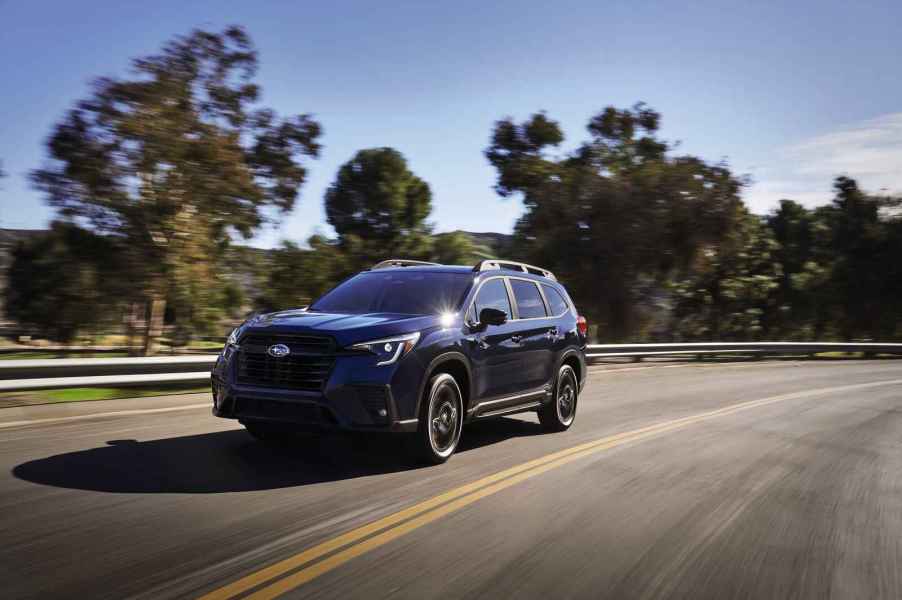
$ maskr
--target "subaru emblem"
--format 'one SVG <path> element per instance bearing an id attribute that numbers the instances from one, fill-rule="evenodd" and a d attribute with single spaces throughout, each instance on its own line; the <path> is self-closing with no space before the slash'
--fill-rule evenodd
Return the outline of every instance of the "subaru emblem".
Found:
<path id="1" fill-rule="evenodd" d="M 267 353 L 272 357 L 279 358 L 287 356 L 290 352 L 290 348 L 284 344 L 276 344 L 271 346 L 267 349 Z"/>

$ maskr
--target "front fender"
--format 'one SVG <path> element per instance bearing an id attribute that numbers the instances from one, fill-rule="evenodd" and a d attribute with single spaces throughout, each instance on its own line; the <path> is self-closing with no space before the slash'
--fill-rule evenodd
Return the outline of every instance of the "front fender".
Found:
<path id="1" fill-rule="evenodd" d="M 457 351 L 447 351 L 438 355 L 431 360 L 424 372 L 424 376 L 420 384 L 416 403 L 415 414 L 418 419 L 420 412 L 421 403 L 425 393 L 425 388 L 431 376 L 442 364 L 450 362 L 456 362 L 462 364 L 467 374 L 467 382 L 466 393 L 471 405 L 472 403 L 474 388 L 474 380 L 472 374 L 472 370 L 469 359 L 461 352 Z"/>
<path id="2" fill-rule="evenodd" d="M 578 376 L 579 380 L 579 390 L 581 392 L 588 377 L 587 365 L 584 352 L 577 348 L 569 348 L 561 353 L 555 368 L 555 374 L 559 371 L 560 367 L 566 362 L 568 358 L 575 356 L 579 362 Z"/>

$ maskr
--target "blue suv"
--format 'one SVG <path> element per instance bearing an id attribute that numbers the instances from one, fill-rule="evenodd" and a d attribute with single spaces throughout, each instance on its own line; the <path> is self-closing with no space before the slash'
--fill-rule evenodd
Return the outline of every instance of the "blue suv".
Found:
<path id="1" fill-rule="evenodd" d="M 578 396 L 586 380 L 585 351 L 588 327 L 562 285 L 547 270 L 517 262 L 485 259 L 474 267 L 451 266 L 405 260 L 387 260 L 344 281 L 306 308 L 259 315 L 248 320 L 232 332 L 212 372 L 213 415 L 239 420 L 255 438 L 277 441 L 303 429 L 407 432 L 417 453 L 428 462 L 444 463 L 456 449 L 464 422 L 535 410 L 544 429 L 563 432 L 574 422 Z"/>

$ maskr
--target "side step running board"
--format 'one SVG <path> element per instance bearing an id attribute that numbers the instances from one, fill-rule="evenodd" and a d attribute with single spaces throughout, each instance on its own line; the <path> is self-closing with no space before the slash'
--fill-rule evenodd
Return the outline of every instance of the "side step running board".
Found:
<path id="1" fill-rule="evenodd" d="M 535 409 L 541 406 L 542 402 L 533 402 L 528 404 L 508 407 L 484 413 L 479 414 L 474 418 L 479 419 L 500 416 L 530 411 Z"/>

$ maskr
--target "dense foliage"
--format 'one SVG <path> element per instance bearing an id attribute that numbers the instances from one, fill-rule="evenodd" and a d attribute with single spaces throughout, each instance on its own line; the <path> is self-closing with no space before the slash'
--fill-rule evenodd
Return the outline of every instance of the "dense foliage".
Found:
<path id="1" fill-rule="evenodd" d="M 431 212 L 431 191 L 427 183 L 410 171 L 402 154 L 391 148 L 375 148 L 361 151 L 339 168 L 336 178 L 326 192 L 324 200 L 328 221 L 338 236 L 333 240 L 316 234 L 307 241 L 308 248 L 302 248 L 292 242 L 286 242 L 272 254 L 269 273 L 257 305 L 266 310 L 296 307 L 308 303 L 345 278 L 385 258 L 407 258 L 433 261 L 448 264 L 473 264 L 477 259 L 479 249 L 468 236 L 459 232 L 433 234 L 433 225 L 426 220 Z"/>
<path id="2" fill-rule="evenodd" d="M 319 154 L 320 125 L 307 115 L 279 119 L 272 110 L 255 106 L 261 91 L 253 81 L 258 57 L 245 31 L 234 26 L 220 33 L 197 31 L 168 43 L 159 54 L 134 60 L 131 79 L 98 79 L 89 98 L 80 102 L 57 124 L 48 141 L 50 164 L 32 174 L 35 182 L 62 217 L 90 226 L 94 231 L 122 239 L 134 294 L 147 302 L 149 326 L 145 350 L 150 353 L 168 300 L 185 322 L 206 322 L 219 272 L 213 267 L 218 253 L 234 233 L 249 238 L 264 219 L 266 207 L 290 211 L 308 174 L 302 159 Z"/>
<path id="3" fill-rule="evenodd" d="M 264 222 L 292 209 L 307 177 L 307 161 L 319 155 L 321 128 L 308 114 L 279 119 L 272 110 L 257 106 L 256 53 L 246 32 L 235 26 L 220 33 L 197 31 L 168 43 L 159 54 L 135 60 L 130 79 L 98 79 L 89 98 L 77 104 L 54 128 L 48 141 L 49 163 L 31 175 L 61 219 L 48 233 L 14 249 L 6 291 L 9 316 L 65 342 L 82 333 L 118 327 L 124 316 L 145 313 L 145 351 L 151 352 L 165 316 L 175 342 L 182 343 L 252 311 L 303 306 L 346 277 L 384 258 L 399 257 L 465 264 L 496 256 L 543 265 L 564 281 L 601 341 L 792 339 L 894 339 L 902 336 L 902 222 L 899 199 L 868 194 L 848 177 L 837 177 L 832 202 L 812 210 L 788 199 L 764 218 L 750 213 L 740 198 L 746 182 L 727 166 L 684 154 L 658 134 L 662 115 L 642 103 L 626 109 L 608 107 L 588 119 L 585 139 L 565 152 L 563 131 L 557 122 L 541 111 L 520 123 L 508 118 L 495 123 L 485 155 L 497 173 L 497 194 L 521 198 L 526 208 L 512 235 L 433 232 L 431 189 L 395 148 L 362 149 L 339 168 L 322 201 L 334 238 L 319 234 L 266 251 L 229 244 L 236 237 L 251 237 Z"/>
<path id="4" fill-rule="evenodd" d="M 425 221 L 431 211 L 431 191 L 428 184 L 409 170 L 405 159 L 399 152 L 391 148 L 360 150 L 352 159 L 340 167 L 334 182 L 325 194 L 325 205 L 328 223 L 334 228 L 342 245 L 361 257 L 361 264 L 380 254 L 419 257 L 429 253 L 431 227 Z"/>
<path id="5" fill-rule="evenodd" d="M 501 195 L 521 193 L 527 210 L 516 226 L 516 253 L 557 273 L 565 281 L 585 311 L 610 340 L 631 339 L 653 327 L 654 308 L 647 303 L 670 280 L 690 271 L 706 248 L 718 246 L 728 236 L 742 210 L 738 194 L 741 184 L 724 165 L 710 165 L 692 156 L 671 156 L 668 144 L 657 137 L 659 114 L 641 104 L 626 110 L 608 108 L 590 120 L 587 128 L 591 137 L 572 152 L 558 159 L 546 151 L 564 140 L 558 124 L 540 113 L 520 125 L 506 119 L 497 123 L 486 155 L 498 172 L 498 190 Z"/>
<path id="6" fill-rule="evenodd" d="M 901 336 L 902 273 L 902 226 L 897 199 L 867 195 L 848 177 L 836 178 L 834 202 L 811 211 L 788 199 L 764 219 L 748 212 L 739 197 L 744 183 L 723 164 L 709 164 L 696 157 L 676 155 L 670 145 L 657 137 L 660 115 L 642 104 L 624 110 L 608 107 L 588 122 L 589 140 L 561 158 L 547 152 L 564 141 L 559 125 L 542 112 L 518 125 L 508 118 L 496 123 L 486 156 L 498 172 L 497 191 L 503 196 L 521 193 L 527 210 L 516 227 L 515 254 L 555 270 L 567 283 L 581 308 L 594 320 L 600 341 L 671 340 L 822 339 L 889 339 Z"/>
<path id="7" fill-rule="evenodd" d="M 77 333 L 88 334 L 113 326 L 122 318 L 124 307 L 122 300 L 127 283 L 111 274 L 123 272 L 121 255 L 114 241 L 70 224 L 54 223 L 48 232 L 32 240 L 19 242 L 13 249 L 8 271 L 5 303 L 7 315 L 30 328 L 35 328 L 49 338 L 63 342 L 72 342 Z"/>

